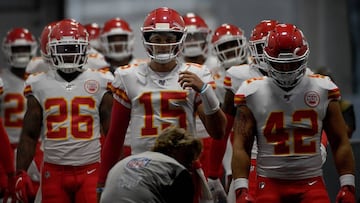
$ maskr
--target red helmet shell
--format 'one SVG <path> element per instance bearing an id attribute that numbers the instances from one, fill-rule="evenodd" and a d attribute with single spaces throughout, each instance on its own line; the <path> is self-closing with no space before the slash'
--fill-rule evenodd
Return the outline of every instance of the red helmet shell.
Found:
<path id="1" fill-rule="evenodd" d="M 227 35 L 234 36 L 243 36 L 244 34 L 243 30 L 242 30 L 238 27 L 234 25 L 230 24 L 223 24 L 217 28 L 214 32 L 211 42 L 214 43 L 218 42 L 219 40 L 225 36 L 229 36 Z"/>
<path id="2" fill-rule="evenodd" d="M 67 19 L 60 21 L 52 28 L 50 33 L 49 36 L 49 41 L 56 40 L 60 40 L 64 38 L 65 37 L 71 37 L 71 38 L 76 40 L 80 39 L 84 39 L 88 41 L 88 39 L 89 35 L 84 26 L 77 22 L 72 20 L 68 20 Z"/>
<path id="3" fill-rule="evenodd" d="M 85 28 L 89 34 L 89 40 L 93 40 L 98 38 L 101 32 L 101 28 L 99 24 L 95 23 L 90 23 L 83 26 L 85 27 Z"/>
<path id="4" fill-rule="evenodd" d="M 35 38 L 34 37 L 30 32 L 29 30 L 25 28 L 20 28 L 20 27 L 18 28 L 14 28 L 9 31 L 6 36 L 4 40 L 5 45 L 6 44 L 10 44 L 14 43 L 18 40 L 24 40 L 27 42 L 36 42 Z"/>
<path id="5" fill-rule="evenodd" d="M 143 32 L 152 31 L 174 31 L 183 32 L 185 29 L 185 24 L 183 19 L 179 13 L 173 9 L 165 7 L 161 7 L 161 8 L 156 9 L 149 13 L 145 19 L 143 25 L 142 30 Z"/>
<path id="6" fill-rule="evenodd" d="M 132 31 L 132 30 L 129 25 L 126 21 L 120 18 L 116 17 L 117 18 L 113 18 L 105 22 L 102 30 L 102 34 L 105 33 L 109 33 L 114 29 L 121 29 L 122 31 L 131 33 Z"/>
<path id="7" fill-rule="evenodd" d="M 53 27 L 54 27 L 57 22 L 52 22 L 50 23 L 44 27 L 40 36 L 40 47 L 42 54 L 48 54 L 47 49 L 48 40 L 48 36 L 52 28 Z"/>
<path id="8" fill-rule="evenodd" d="M 192 26 L 196 28 L 194 29 L 201 30 L 209 30 L 209 28 L 204 19 L 197 15 L 193 13 L 187 13 L 183 18 L 185 25 L 185 26 L 190 27 Z"/>
<path id="9" fill-rule="evenodd" d="M 273 31 L 270 31 L 264 48 L 264 52 L 269 56 L 273 58 L 281 58 L 280 54 L 292 54 L 292 58 L 295 59 L 303 57 L 307 54 L 309 49 L 308 44 L 301 30 L 298 29 L 295 25 L 289 24 L 278 24 Z"/>
<path id="10" fill-rule="evenodd" d="M 253 41 L 260 40 L 266 38 L 269 32 L 269 31 L 273 30 L 278 23 L 278 21 L 274 20 L 264 20 L 255 26 L 255 27 L 252 31 L 249 41 Z"/>

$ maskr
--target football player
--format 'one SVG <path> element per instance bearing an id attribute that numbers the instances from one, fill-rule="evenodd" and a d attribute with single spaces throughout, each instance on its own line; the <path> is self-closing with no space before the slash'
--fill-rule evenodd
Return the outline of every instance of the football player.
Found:
<path id="1" fill-rule="evenodd" d="M 2 49 L 10 67 L 5 69 L 1 74 L 3 81 L 3 87 L 1 96 L 1 103 L 0 107 L 1 111 L 1 116 L 3 119 L 3 124 L 9 137 L 10 142 L 15 154 L 20 137 L 20 133 L 22 128 L 24 114 L 27 108 L 26 99 L 23 94 L 24 83 L 26 77 L 25 68 L 30 61 L 36 54 L 38 44 L 33 34 L 28 29 L 20 27 L 9 30 L 3 40 Z M 39 139 L 36 149 L 36 154 L 27 172 L 28 172 L 32 181 L 34 188 L 34 193 L 29 195 L 32 200 L 34 199 L 37 190 L 40 184 L 40 168 L 42 164 L 43 153 L 40 147 L 40 141 Z"/>
<path id="2" fill-rule="evenodd" d="M 184 21 L 177 11 L 170 8 L 163 7 L 154 10 L 148 14 L 144 21 L 142 28 L 143 42 L 147 53 L 151 61 L 147 63 L 129 65 L 116 69 L 113 85 L 114 97 L 115 98 L 112 112 L 110 129 L 106 139 L 102 158 L 99 182 L 99 190 L 104 185 L 107 174 L 110 169 L 117 161 L 123 145 L 126 131 L 130 127 L 131 137 L 131 150 L 134 155 L 150 149 L 160 131 L 172 124 L 185 129 L 194 135 L 195 131 L 195 113 L 198 113 L 210 135 L 220 139 L 224 134 L 226 119 L 220 108 L 215 94 L 210 84 L 214 82 L 208 69 L 203 66 L 178 62 L 177 57 L 181 50 L 183 41 L 186 36 L 186 29 Z"/>
<path id="3" fill-rule="evenodd" d="M 27 99 L 27 108 L 24 118 L 18 150 L 16 168 L 18 174 L 14 177 L 16 184 L 14 189 L 19 200 L 26 201 L 28 186 L 26 171 L 34 155 L 35 147 L 42 129 L 44 133 L 43 143 L 44 153 L 44 162 L 42 170 L 41 183 L 42 202 L 97 202 L 96 187 L 98 176 L 98 168 L 100 160 L 100 127 L 106 132 L 108 128 L 113 97 L 110 88 L 110 80 L 103 72 L 84 68 L 87 60 L 87 50 L 89 45 L 88 34 L 81 24 L 73 20 L 66 19 L 58 22 L 52 27 L 48 37 L 48 49 L 52 64 L 55 69 L 49 69 L 49 71 L 29 76 L 25 83 L 24 93 Z"/>
<path id="4" fill-rule="evenodd" d="M 212 36 L 213 52 L 221 64 L 211 70 L 216 82 L 216 89 L 218 98 L 223 107 L 226 90 L 226 86 L 224 82 L 226 78 L 226 71 L 234 66 L 238 68 L 248 63 L 248 43 L 243 30 L 239 27 L 232 24 L 225 23 L 216 28 Z M 217 195 L 221 195 L 224 188 L 220 183 L 224 167 L 225 182 L 223 183 L 227 192 L 228 186 L 231 179 L 231 169 L 230 164 L 232 147 L 227 135 L 226 133 L 226 138 L 219 140 L 213 140 L 210 147 L 210 156 L 212 159 L 210 163 L 208 177 L 209 185 L 214 188 L 214 191 L 218 191 Z M 220 141 L 222 148 L 216 149 L 221 146 L 218 146 Z"/>
<path id="5" fill-rule="evenodd" d="M 234 101 L 237 107 L 237 112 L 234 121 L 234 137 L 232 167 L 236 197 L 236 202 L 248 202 L 251 198 L 248 192 L 248 180 L 252 145 L 256 135 L 258 149 L 257 158 L 257 188 L 255 202 L 322 202 L 326 203 L 330 202 L 322 175 L 321 139 L 322 129 L 326 132 L 334 155 L 334 159 L 339 175 L 341 188 L 337 198 L 337 202 L 355 202 L 355 175 L 354 159 L 346 131 L 346 126 L 339 107 L 340 92 L 337 86 L 326 76 L 306 74 L 307 63 L 309 52 L 309 47 L 305 37 L 299 28 L 291 24 L 278 24 L 267 36 L 264 48 L 264 56 L 269 69 L 268 71 L 269 77 L 259 77 L 250 79 L 242 83 L 235 95 Z"/>

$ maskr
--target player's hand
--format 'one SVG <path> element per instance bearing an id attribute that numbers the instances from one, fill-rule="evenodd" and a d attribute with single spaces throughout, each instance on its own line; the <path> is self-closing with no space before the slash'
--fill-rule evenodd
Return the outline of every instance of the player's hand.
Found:
<path id="1" fill-rule="evenodd" d="M 220 179 L 214 179 L 208 178 L 208 185 L 211 192 L 212 196 L 214 200 L 214 202 L 223 202 L 221 201 L 226 200 L 226 194 L 223 186 L 220 181 Z"/>
<path id="2" fill-rule="evenodd" d="M 195 74 L 189 71 L 184 71 L 179 74 L 179 77 L 178 81 L 180 85 L 183 89 L 191 88 L 198 92 L 200 92 L 203 86 L 204 86 L 204 82 Z"/>
<path id="3" fill-rule="evenodd" d="M 345 185 L 341 187 L 339 192 L 338 193 L 336 197 L 336 203 L 354 203 L 356 202 L 355 197 L 355 186 Z"/>
<path id="4" fill-rule="evenodd" d="M 236 193 L 236 203 L 253 203 L 255 202 L 254 198 L 249 195 L 251 194 L 248 194 L 248 189 L 246 188 L 240 188 L 238 189 L 237 189 L 235 193 Z"/>
<path id="5" fill-rule="evenodd" d="M 24 203 L 27 203 L 34 199 L 36 195 L 36 192 L 33 186 L 30 178 L 26 172 L 22 170 L 22 171 L 17 172 L 16 176 L 15 177 L 14 190 L 16 195 L 16 199 Z"/>

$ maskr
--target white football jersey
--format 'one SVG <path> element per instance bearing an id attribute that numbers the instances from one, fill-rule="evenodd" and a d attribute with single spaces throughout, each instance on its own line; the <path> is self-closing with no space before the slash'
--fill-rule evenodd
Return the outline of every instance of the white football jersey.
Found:
<path id="1" fill-rule="evenodd" d="M 254 67 L 250 64 L 241 64 L 243 65 L 234 66 L 230 67 L 226 72 L 226 75 L 224 81 L 224 88 L 229 90 L 235 94 L 238 89 L 244 81 L 254 77 L 262 77 L 263 75 L 259 70 L 258 68 Z"/>
<path id="2" fill-rule="evenodd" d="M 290 179 L 303 179 L 322 175 L 322 163 L 320 151 L 321 135 L 323 122 L 330 100 L 340 100 L 340 92 L 338 88 L 327 76 L 316 75 L 305 75 L 302 79 L 300 83 L 291 90 L 287 92 L 276 85 L 272 78 L 267 77 L 253 78 L 246 81 L 242 84 L 236 93 L 234 101 L 236 105 L 247 105 L 252 112 L 256 120 L 258 153 L 257 158 L 257 171 L 258 175 L 271 178 Z"/>
<path id="3" fill-rule="evenodd" d="M 25 88 L 24 92 L 25 96 L 32 95 L 36 98 L 43 110 L 43 119 L 44 137 L 43 141 L 44 153 L 44 161 L 50 163 L 62 165 L 69 165 L 78 166 L 91 163 L 99 162 L 100 158 L 100 144 L 99 140 L 100 134 L 100 126 L 99 109 L 103 96 L 111 87 L 110 80 L 102 72 L 91 69 L 87 69 L 71 82 L 68 82 L 61 78 L 56 71 L 50 71 L 29 76 L 25 83 Z"/>
<path id="4" fill-rule="evenodd" d="M 116 69 L 115 74 L 115 78 L 113 83 L 114 93 L 114 98 L 126 107 L 131 109 L 130 131 L 131 133 L 131 146 L 133 154 L 137 154 L 144 151 L 151 149 L 157 136 L 162 130 L 170 125 L 175 125 L 186 129 L 195 136 L 195 122 L 194 114 L 196 107 L 201 101 L 199 94 L 191 88 L 183 89 L 178 82 L 179 73 L 186 70 L 193 72 L 206 83 L 213 83 L 211 75 L 208 69 L 196 64 L 182 63 L 176 66 L 173 70 L 162 75 L 151 70 L 147 63 L 126 66 Z"/>
<path id="5" fill-rule="evenodd" d="M 7 133 L 9 137 L 10 143 L 15 144 L 19 142 L 22 127 L 23 119 L 26 109 L 26 99 L 23 94 L 24 86 L 24 80 L 11 73 L 9 69 L 5 69 L 1 76 L 3 80 L 3 92 L 1 98 L 1 116 L 3 119 L 3 124 Z"/>
<path id="6" fill-rule="evenodd" d="M 26 68 L 26 73 L 29 74 L 37 73 L 42 72 L 46 72 L 50 69 L 50 65 L 46 63 L 45 62 L 42 57 L 33 57 L 27 65 Z"/>
<path id="7" fill-rule="evenodd" d="M 134 58 L 128 63 L 131 64 L 136 64 L 149 63 L 150 61 L 150 59 L 148 58 Z"/>
<path id="8" fill-rule="evenodd" d="M 99 69 L 103 69 L 111 67 L 109 66 L 111 65 L 107 63 L 103 55 L 104 54 L 102 54 L 94 49 L 95 48 L 90 48 L 88 52 L 88 57 L 87 62 L 84 66 L 84 68 Z"/>
<path id="9" fill-rule="evenodd" d="M 234 66 L 230 67 L 226 72 L 226 76 L 224 80 L 224 88 L 229 90 L 234 93 L 235 96 L 236 92 L 243 82 L 251 78 L 255 78 L 262 77 L 264 76 L 257 67 L 252 64 L 242 64 L 244 65 Z M 252 148 L 251 157 L 252 159 L 256 159 L 257 153 L 257 142 L 255 137 L 254 143 Z M 305 74 L 308 75 L 313 74 L 313 73 L 308 67 Z"/>

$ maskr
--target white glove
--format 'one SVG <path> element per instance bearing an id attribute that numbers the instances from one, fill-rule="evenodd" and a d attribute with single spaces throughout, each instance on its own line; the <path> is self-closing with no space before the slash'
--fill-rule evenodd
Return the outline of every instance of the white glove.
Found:
<path id="1" fill-rule="evenodd" d="M 219 201 L 223 202 L 226 201 L 227 196 L 225 192 L 224 188 L 219 178 L 214 180 L 215 179 L 208 178 L 208 185 L 213 197 L 214 202 L 219 202 Z"/>
<path id="2" fill-rule="evenodd" d="M 327 156 L 327 151 L 325 146 L 321 143 L 320 149 L 322 161 L 322 165 L 323 164 L 326 162 Z"/>

